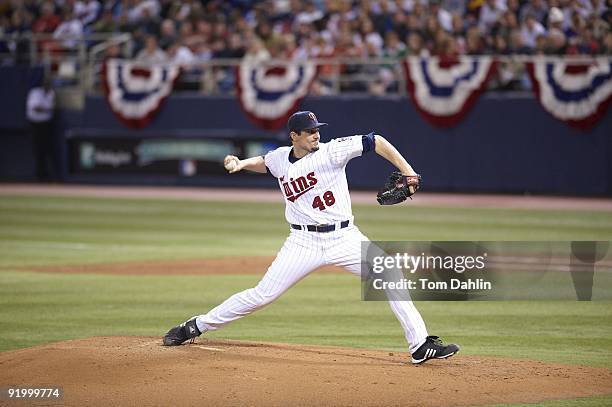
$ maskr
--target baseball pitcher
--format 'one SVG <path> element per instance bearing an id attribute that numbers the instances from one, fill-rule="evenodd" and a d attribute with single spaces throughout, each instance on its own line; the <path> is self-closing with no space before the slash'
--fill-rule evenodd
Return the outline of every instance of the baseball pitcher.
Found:
<path id="1" fill-rule="evenodd" d="M 163 344 L 169 346 L 179 345 L 208 331 L 218 329 L 263 307 L 277 299 L 291 287 L 318 267 L 325 265 L 340 266 L 357 276 L 361 276 L 361 242 L 368 240 L 354 223 L 345 168 L 350 160 L 373 151 L 391 162 L 399 171 L 392 174 L 377 198 L 380 204 L 394 204 L 404 201 L 419 189 L 420 177 L 397 150 L 383 136 L 371 134 L 334 139 L 327 143 L 321 143 L 319 129 L 324 126 L 311 111 L 302 111 L 291 115 L 287 125 L 292 145 L 278 148 L 264 155 L 241 160 L 234 156 L 227 156 L 223 162 L 230 173 L 246 170 L 270 174 L 276 178 L 286 203 L 285 216 L 290 228 L 290 234 L 260 282 L 254 287 L 235 294 L 205 314 L 196 316 L 168 331 L 163 339 Z M 437 336 L 429 336 L 422 317 L 410 300 L 388 302 L 404 330 L 414 365 L 433 358 L 442 359 L 450 357 L 459 351 L 459 346 L 452 344 L 444 345 Z"/>

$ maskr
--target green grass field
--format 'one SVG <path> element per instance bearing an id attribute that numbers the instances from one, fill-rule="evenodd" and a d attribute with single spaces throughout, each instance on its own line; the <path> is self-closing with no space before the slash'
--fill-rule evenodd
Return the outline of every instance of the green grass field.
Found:
<path id="1" fill-rule="evenodd" d="M 0 351 L 73 338 L 108 335 L 161 335 L 172 325 L 192 315 L 204 312 L 235 292 L 255 285 L 260 276 L 251 274 L 224 276 L 132 276 L 36 273 L 26 271 L 28 266 L 119 262 L 131 260 L 163 260 L 276 254 L 288 232 L 281 204 L 152 200 L 1 196 L 0 206 Z M 462 344 L 462 354 L 503 356 L 612 368 L 612 302 L 534 301 L 530 302 L 421 302 L 417 303 L 431 332 Z M 359 281 L 347 274 L 310 275 L 270 307 L 209 335 L 226 338 L 406 350 L 404 335 L 385 302 L 361 302 Z M 393 207 L 355 206 L 356 223 L 371 240 L 612 240 L 612 212 L 426 208 L 407 205 Z M 549 406 L 585 406 L 612 405 L 612 396 L 543 404 Z"/>

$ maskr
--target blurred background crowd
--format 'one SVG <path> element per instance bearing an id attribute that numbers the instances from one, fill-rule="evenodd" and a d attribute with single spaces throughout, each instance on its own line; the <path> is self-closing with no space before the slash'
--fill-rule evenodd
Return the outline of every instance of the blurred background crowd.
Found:
<path id="1" fill-rule="evenodd" d="M 172 62 L 187 66 L 201 62 L 230 58 L 245 58 L 257 61 L 272 58 L 299 59 L 402 57 L 408 55 L 432 55 L 451 57 L 463 54 L 474 55 L 591 55 L 612 54 L 612 0 L 316 0 L 310 1 L 288 0 L 100 0 L 0 0 L 0 54 L 15 51 L 15 47 L 28 45 L 11 39 L 26 33 L 48 34 L 48 38 L 39 42 L 41 48 L 57 53 L 73 48 L 89 34 L 102 33 L 130 33 L 134 41 L 128 55 L 117 47 L 107 49 L 107 56 L 125 56 L 148 62 Z"/>
<path id="2" fill-rule="evenodd" d="M 53 47 L 69 47 L 88 33 L 130 32 L 136 40 L 135 56 L 152 61 L 177 60 L 181 62 L 219 58 L 254 57 L 303 58 L 345 56 L 352 57 L 403 56 L 409 54 L 453 55 L 458 54 L 612 54 L 612 23 L 611 0 L 565 0 L 321 0 L 317 1 L 279 0 L 252 1 L 246 0 L 223 1 L 219 0 L 2 0 L 0 4 L 0 33 L 3 37 L 2 48 L 10 47 L 7 37 L 13 34 L 34 33 L 50 33 L 57 41 L 48 44 Z"/>

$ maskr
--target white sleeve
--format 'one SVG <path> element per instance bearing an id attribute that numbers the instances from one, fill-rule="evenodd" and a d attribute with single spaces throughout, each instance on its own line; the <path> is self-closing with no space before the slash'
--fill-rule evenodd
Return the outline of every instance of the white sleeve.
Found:
<path id="1" fill-rule="evenodd" d="M 329 142 L 328 150 L 331 163 L 336 166 L 345 166 L 351 159 L 362 155 L 363 149 L 362 136 L 360 135 L 345 137 L 334 139 Z"/>
<path id="2" fill-rule="evenodd" d="M 264 157 L 264 162 L 267 168 L 272 175 L 277 178 L 281 175 L 280 172 L 280 160 L 282 155 L 282 150 L 277 149 L 268 152 Z"/>
<path id="3" fill-rule="evenodd" d="M 35 115 L 34 109 L 36 103 L 34 91 L 32 88 L 28 93 L 26 106 L 27 118 L 30 119 Z"/>

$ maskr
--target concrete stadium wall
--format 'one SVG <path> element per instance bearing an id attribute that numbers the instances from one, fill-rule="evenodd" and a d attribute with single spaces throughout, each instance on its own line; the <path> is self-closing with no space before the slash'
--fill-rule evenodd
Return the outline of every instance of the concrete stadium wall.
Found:
<path id="1" fill-rule="evenodd" d="M 332 97 L 305 99 L 300 108 L 315 111 L 320 120 L 331 124 L 322 131 L 323 140 L 352 134 L 379 133 L 392 141 L 422 175 L 427 190 L 443 191 L 561 194 L 566 195 L 612 195 L 612 116 L 610 112 L 590 133 L 573 130 L 544 111 L 533 98 L 487 95 L 481 98 L 463 122 L 451 130 L 434 129 L 422 119 L 408 100 L 367 97 L 360 98 Z M 127 129 L 116 120 L 102 97 L 89 97 L 84 112 L 61 112 L 58 126 L 60 135 L 71 129 L 94 129 L 99 132 L 143 135 L 164 133 L 175 134 L 181 131 L 200 132 L 204 135 L 215 134 L 258 135 L 286 139 L 285 132 L 268 133 L 258 129 L 248 121 L 234 97 L 207 97 L 175 94 L 167 100 L 165 105 L 148 129 L 137 131 Z M 171 177 L 72 176 L 66 173 L 65 180 L 71 182 L 194 184 L 200 185 L 273 186 L 275 180 L 263 180 L 250 177 L 200 176 L 188 180 Z M 25 171 L 9 171 L 13 165 L 31 163 L 31 158 L 26 157 L 29 150 L 15 140 L 23 135 L 23 129 L 5 126 L 5 121 L 12 123 L 3 109 L 7 103 L 15 104 L 4 93 L 0 101 L 1 161 L 9 160 L 0 166 L 0 178 L 20 178 Z M 378 156 L 352 160 L 347 170 L 352 187 L 362 189 L 377 188 L 393 167 Z"/>
<path id="2" fill-rule="evenodd" d="M 458 127 L 448 130 L 434 129 L 420 117 L 409 101 L 402 97 L 392 100 L 380 98 L 306 98 L 302 105 L 302 109 L 315 111 L 320 120 L 330 123 L 322 132 L 323 139 L 353 134 L 364 134 L 375 131 L 392 141 L 423 176 L 428 189 L 443 191 L 504 192 L 524 192 L 581 195 L 612 194 L 612 115 L 608 114 L 590 133 L 573 130 L 544 111 L 535 99 L 485 96 L 478 102 L 473 110 Z M 235 98 L 172 97 L 149 130 L 170 131 L 180 128 L 206 130 L 232 130 L 236 132 L 259 132 L 244 116 Z M 380 158 L 353 160 L 348 169 L 350 183 L 357 188 L 376 188 L 392 168 Z M 122 126 L 112 116 L 104 100 L 100 98 L 91 98 L 88 102 L 83 122 L 87 127 L 119 130 Z"/>

